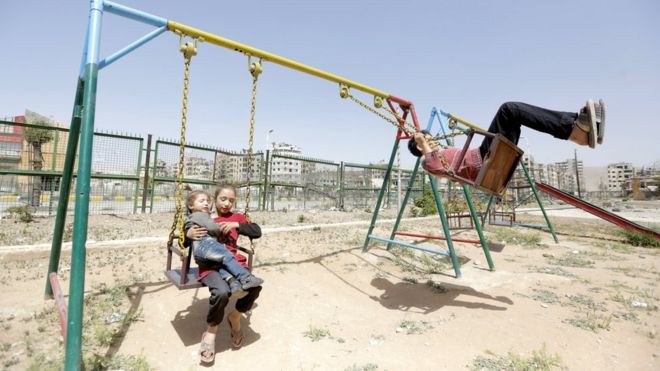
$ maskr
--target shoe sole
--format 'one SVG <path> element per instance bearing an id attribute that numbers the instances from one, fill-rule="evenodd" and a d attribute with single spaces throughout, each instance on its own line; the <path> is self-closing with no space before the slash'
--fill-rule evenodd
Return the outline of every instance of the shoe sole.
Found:
<path id="1" fill-rule="evenodd" d="M 606 116 L 606 110 L 605 103 L 603 99 L 599 100 L 600 121 L 596 122 L 598 123 L 598 128 L 597 143 L 602 145 L 603 141 L 605 132 Z"/>
<path id="2" fill-rule="evenodd" d="M 597 134 L 596 125 L 596 120 L 595 105 L 593 99 L 588 99 L 586 106 L 588 115 L 589 127 L 590 129 L 588 135 L 588 144 L 590 148 L 595 148 L 597 139 L 596 138 Z"/>

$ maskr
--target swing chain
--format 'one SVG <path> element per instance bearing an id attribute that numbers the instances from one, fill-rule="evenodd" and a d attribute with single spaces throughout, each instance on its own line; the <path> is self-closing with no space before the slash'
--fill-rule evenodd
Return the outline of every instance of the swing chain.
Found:
<path id="1" fill-rule="evenodd" d="M 181 123 L 180 130 L 179 162 L 177 172 L 176 208 L 174 218 L 169 237 L 169 246 L 172 243 L 175 231 L 178 229 L 179 234 L 178 241 L 178 245 L 182 258 L 188 257 L 188 249 L 184 247 L 185 235 L 183 209 L 183 188 L 185 156 L 185 139 L 187 116 L 187 110 L 190 74 L 190 64 L 193 56 L 197 55 L 197 39 L 193 43 L 189 42 L 183 43 L 183 37 L 181 34 L 179 49 L 182 53 L 184 57 L 184 74 Z"/>
<path id="2" fill-rule="evenodd" d="M 387 112 L 394 115 L 398 122 L 382 113 L 376 109 L 373 108 L 352 95 L 348 86 L 341 84 L 339 85 L 340 97 L 344 99 L 348 98 L 362 107 L 383 119 L 410 136 L 417 130 L 414 125 L 405 121 L 393 111 L 389 110 Z M 377 108 L 381 108 L 383 104 L 382 99 L 383 98 L 375 96 L 374 99 L 374 104 Z"/>
<path id="3" fill-rule="evenodd" d="M 248 56 L 248 68 L 253 78 L 252 84 L 251 99 L 250 124 L 249 133 L 249 137 L 247 155 L 247 188 L 245 209 L 244 214 L 249 223 L 250 220 L 249 213 L 251 198 L 251 175 L 253 159 L 254 128 L 255 124 L 256 103 L 257 87 L 258 78 L 262 71 L 262 60 L 255 62 L 251 62 L 251 56 Z"/>

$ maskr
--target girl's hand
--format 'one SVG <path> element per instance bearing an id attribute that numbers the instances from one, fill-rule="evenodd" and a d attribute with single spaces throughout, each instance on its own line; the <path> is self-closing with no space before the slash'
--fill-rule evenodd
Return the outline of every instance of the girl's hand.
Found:
<path id="1" fill-rule="evenodd" d="M 200 239 L 208 233 L 208 229 L 195 225 L 191 227 L 190 227 L 186 233 L 186 238 L 195 241 Z"/>
<path id="2" fill-rule="evenodd" d="M 239 223 L 237 222 L 219 222 L 218 225 L 222 233 L 226 235 L 230 233 L 233 229 L 237 229 L 239 227 Z"/>

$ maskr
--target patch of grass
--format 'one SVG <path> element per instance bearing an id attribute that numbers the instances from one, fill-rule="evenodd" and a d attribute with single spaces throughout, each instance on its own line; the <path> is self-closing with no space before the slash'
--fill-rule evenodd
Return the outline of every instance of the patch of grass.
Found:
<path id="1" fill-rule="evenodd" d="M 625 239 L 628 244 L 635 246 L 650 248 L 660 248 L 660 240 L 652 237 L 648 235 L 624 229 L 621 234 Z"/>
<path id="2" fill-rule="evenodd" d="M 316 342 L 321 340 L 327 337 L 330 338 L 331 336 L 329 330 L 321 328 L 313 327 L 312 328 L 311 324 L 309 330 L 306 331 L 302 334 L 306 337 L 309 338 L 312 342 Z"/>
<path id="3" fill-rule="evenodd" d="M 588 296 L 580 294 L 576 294 L 574 295 L 567 295 L 568 300 L 567 305 L 578 307 L 585 307 L 593 309 L 599 309 L 603 307 L 602 305 L 598 305 L 594 302 L 592 298 Z"/>
<path id="4" fill-rule="evenodd" d="M 417 278 L 411 277 L 404 277 L 402 280 L 405 282 L 413 284 L 417 284 L 418 282 Z"/>
<path id="5" fill-rule="evenodd" d="M 611 325 L 612 317 L 611 315 L 604 315 L 597 313 L 596 309 L 593 308 L 585 313 L 585 316 L 580 318 L 565 319 L 561 322 L 567 323 L 579 328 L 592 331 L 596 333 L 602 329 L 609 330 Z"/>
<path id="6" fill-rule="evenodd" d="M 368 363 L 366 364 L 361 366 L 355 365 L 353 365 L 345 369 L 345 371 L 374 371 L 379 369 L 378 365 L 373 363 Z"/>
<path id="7" fill-rule="evenodd" d="M 439 283 L 437 283 L 431 280 L 428 280 L 426 284 L 429 286 L 432 292 L 438 294 L 446 293 L 449 291 L 446 287 Z"/>
<path id="8" fill-rule="evenodd" d="M 574 278 L 577 276 L 572 273 L 568 272 L 564 270 L 560 267 L 540 267 L 533 266 L 529 267 L 529 272 L 534 272 L 553 275 L 568 277 Z"/>
<path id="9" fill-rule="evenodd" d="M 554 265 L 569 267 L 592 268 L 596 262 L 585 258 L 579 254 L 569 253 L 563 256 L 558 258 L 554 257 L 548 257 L 548 263 Z"/>
<path id="10" fill-rule="evenodd" d="M 13 219 L 17 219 L 24 223 L 29 223 L 33 221 L 33 215 L 31 209 L 29 205 L 25 205 L 21 206 L 13 206 L 6 209 L 5 211 L 9 216 L 9 217 Z"/>
<path id="11" fill-rule="evenodd" d="M 144 371 L 148 371 L 153 369 L 148 363 L 145 357 L 142 355 L 137 356 L 133 355 L 125 355 L 117 354 L 110 356 L 95 354 L 90 357 L 85 359 L 84 362 L 87 367 L 92 370 L 121 370 Z"/>
<path id="12" fill-rule="evenodd" d="M 525 233 L 517 231 L 511 228 L 500 228 L 495 231 L 495 235 L 496 239 L 500 241 L 505 243 L 509 243 L 526 247 L 530 248 L 534 247 L 538 247 L 541 241 L 541 237 L 539 233 Z"/>
<path id="13" fill-rule="evenodd" d="M 521 371 L 538 370 L 549 371 L 557 367 L 564 368 L 561 363 L 561 359 L 558 354 L 552 355 L 548 354 L 545 344 L 540 350 L 534 350 L 529 358 L 514 353 L 510 351 L 505 355 L 498 355 L 489 351 L 485 352 L 491 357 L 483 356 L 479 356 L 469 365 L 469 369 L 475 371 L 498 371 L 502 370 Z"/>
<path id="14" fill-rule="evenodd" d="M 407 335 L 416 334 L 422 334 L 431 329 L 433 329 L 433 327 L 430 323 L 425 321 L 420 321 L 404 320 L 399 324 L 399 328 L 406 332 Z"/>
<path id="15" fill-rule="evenodd" d="M 553 292 L 545 290 L 541 290 L 533 289 L 534 292 L 531 296 L 532 299 L 547 304 L 559 303 L 560 301 L 557 295 Z"/>

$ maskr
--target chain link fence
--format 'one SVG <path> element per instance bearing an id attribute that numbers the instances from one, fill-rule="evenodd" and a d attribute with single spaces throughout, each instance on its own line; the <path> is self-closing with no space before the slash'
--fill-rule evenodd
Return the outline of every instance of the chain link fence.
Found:
<path id="1" fill-rule="evenodd" d="M 306 157 L 278 151 L 255 152 L 249 162 L 247 152 L 235 152 L 215 147 L 196 144 L 186 144 L 183 169 L 184 195 L 191 190 L 204 190 L 212 194 L 220 183 L 229 183 L 237 187 L 239 200 L 237 210 L 243 210 L 250 199 L 249 210 L 360 209 L 374 209 L 387 169 L 386 165 L 366 165 L 331 161 Z M 150 135 L 145 146 L 145 139 L 139 136 L 98 131 L 94 134 L 89 212 L 96 214 L 111 213 L 124 214 L 144 212 L 173 212 L 176 207 L 177 179 L 180 147 L 178 142 L 158 138 L 152 147 Z M 22 122 L 0 120 L 0 216 L 6 215 L 17 208 L 29 207 L 33 215 L 55 215 L 60 200 L 59 189 L 70 129 L 64 127 L 27 124 Z M 382 207 L 396 207 L 407 188 L 412 171 L 393 168 Z M 74 176 L 68 201 L 69 214 L 74 212 L 77 162 L 76 155 L 74 166 Z M 413 189 L 413 198 L 422 193 L 425 186 L 424 177 L 419 173 Z M 39 139 L 34 139 L 34 132 L 40 133 Z"/>

